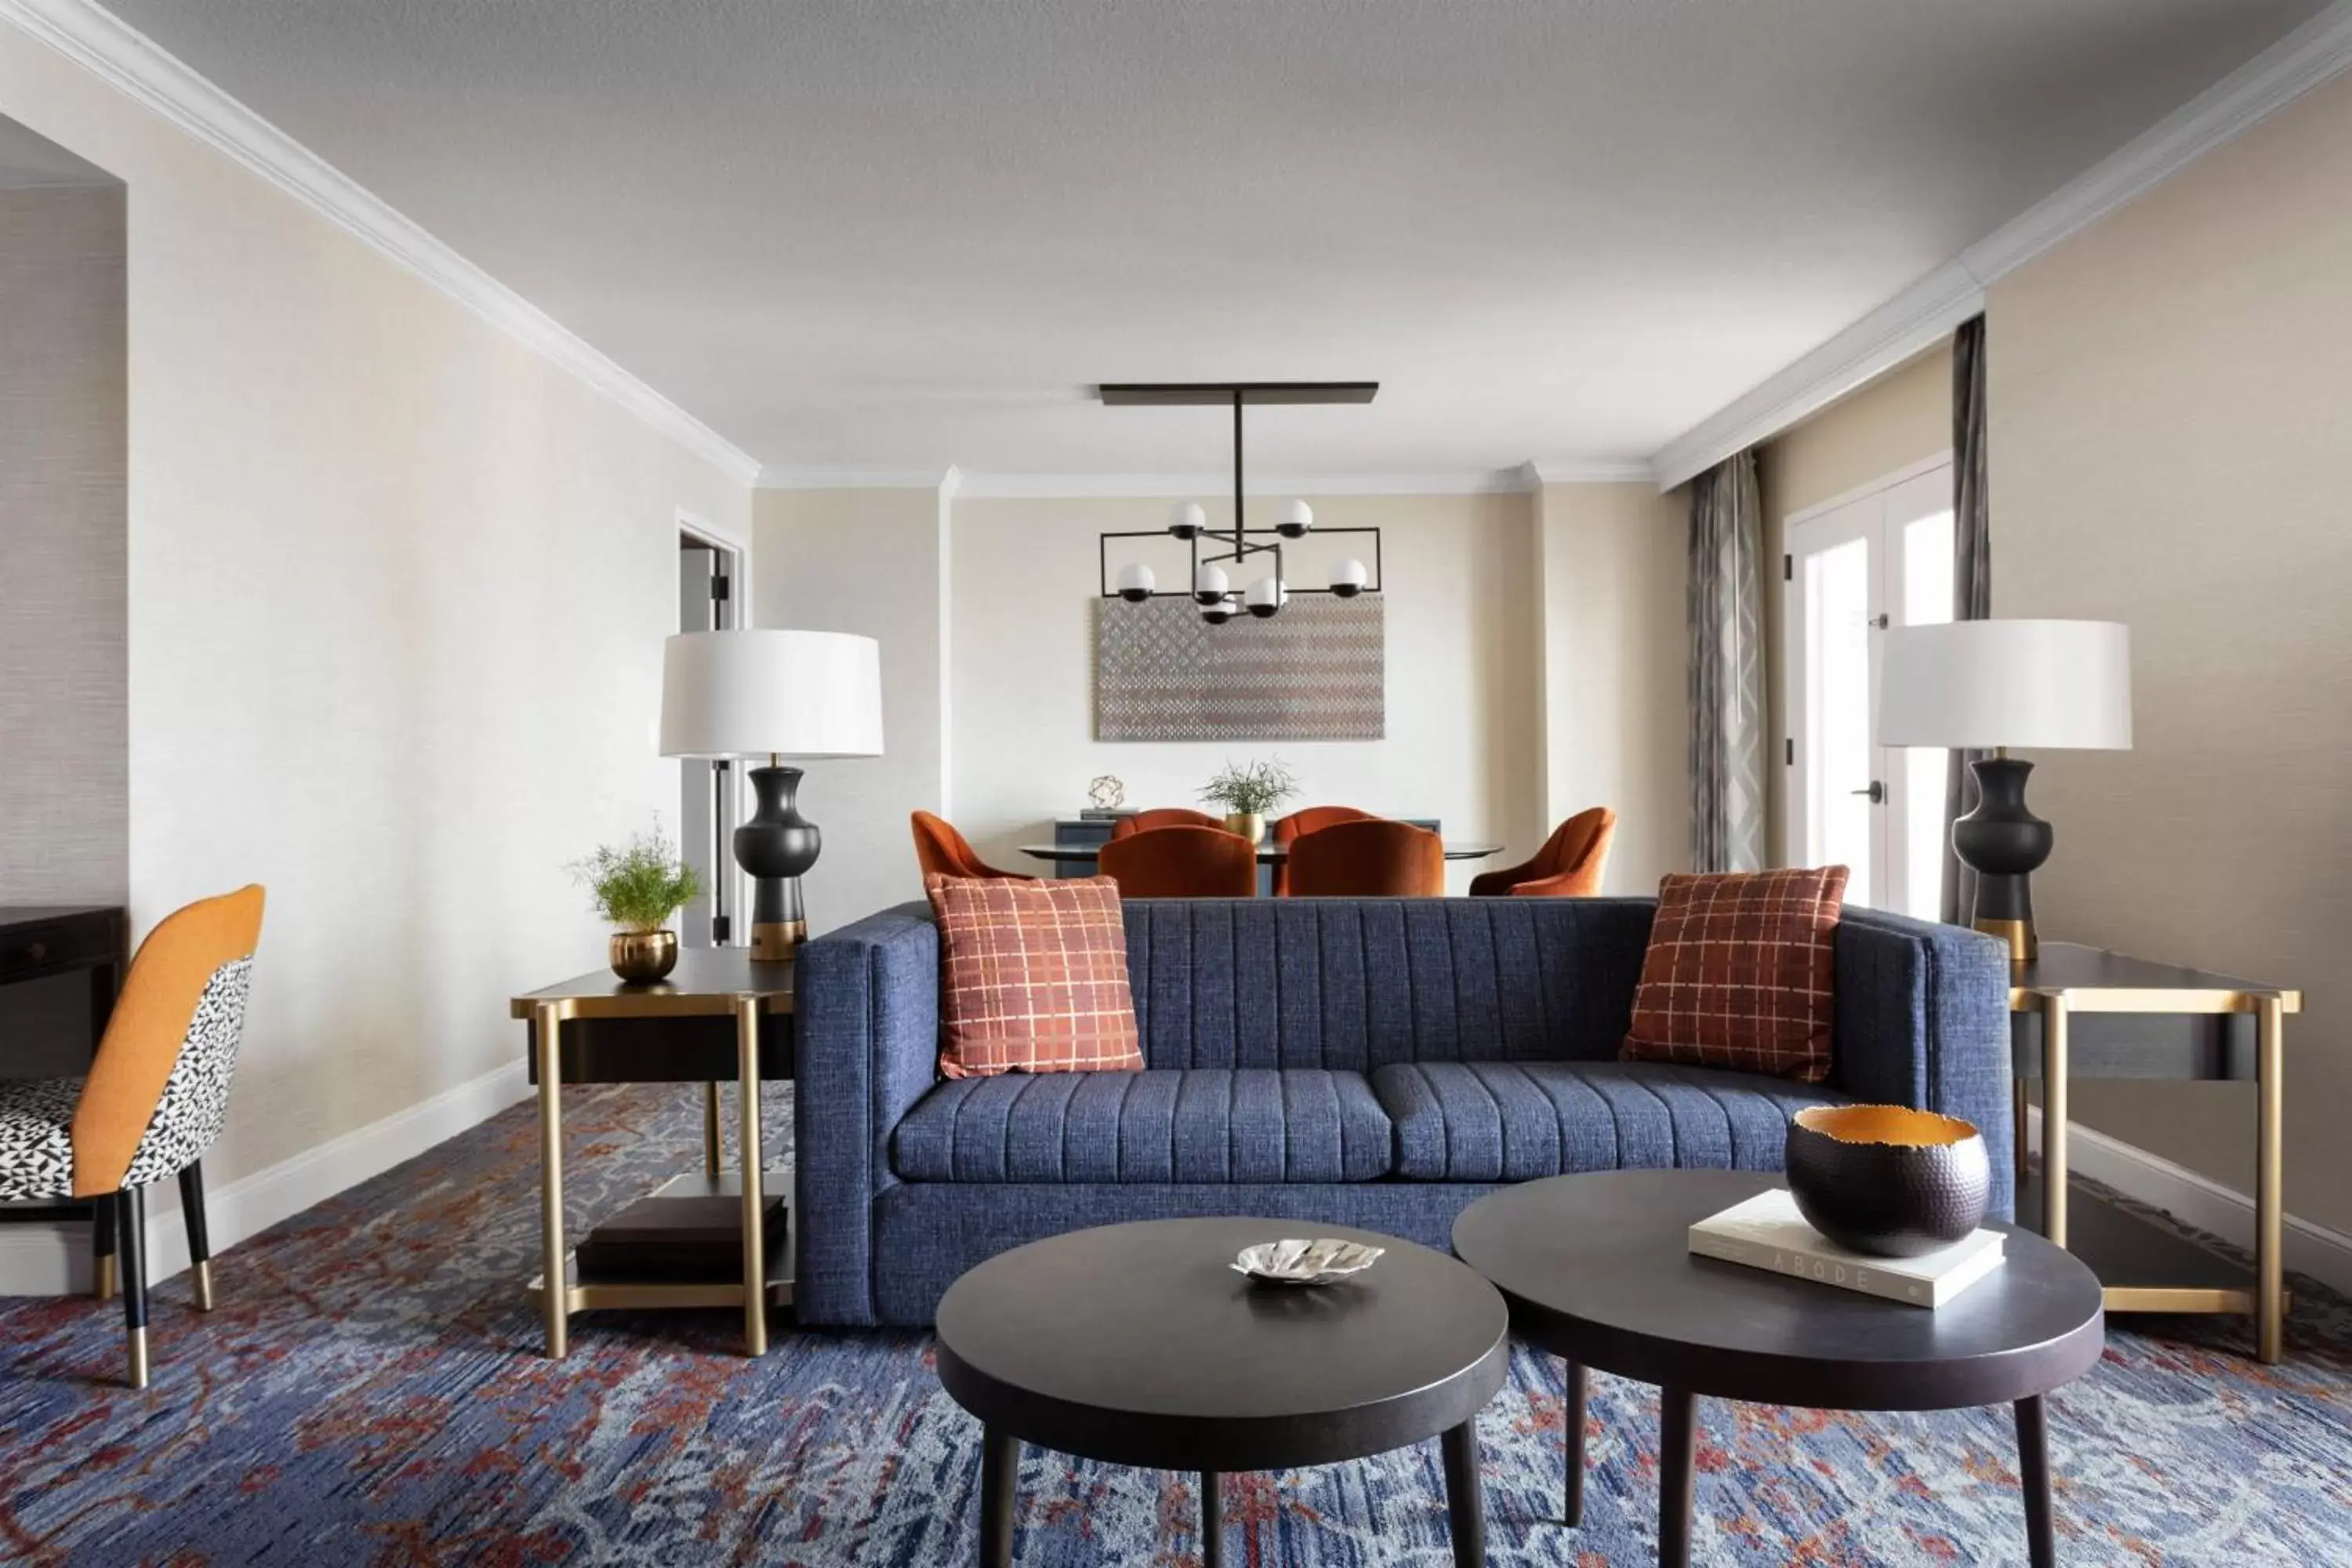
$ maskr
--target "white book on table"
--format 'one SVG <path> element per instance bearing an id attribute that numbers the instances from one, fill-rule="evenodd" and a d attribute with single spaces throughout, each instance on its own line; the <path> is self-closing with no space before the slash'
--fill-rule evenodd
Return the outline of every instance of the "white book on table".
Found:
<path id="1" fill-rule="evenodd" d="M 2004 1258 L 2001 1232 L 1983 1227 L 1959 1241 L 1928 1253 L 1908 1258 L 1881 1258 L 1853 1252 L 1828 1240 L 1805 1222 L 1790 1191 L 1774 1188 L 1690 1226 L 1687 1237 L 1690 1252 L 1908 1304 L 1932 1308 L 1942 1306 L 1998 1268 Z"/>

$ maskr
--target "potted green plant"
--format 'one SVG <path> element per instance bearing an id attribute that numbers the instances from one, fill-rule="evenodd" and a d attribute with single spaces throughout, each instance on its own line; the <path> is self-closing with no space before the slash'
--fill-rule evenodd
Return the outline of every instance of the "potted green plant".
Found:
<path id="1" fill-rule="evenodd" d="M 1200 792 L 1202 802 L 1225 807 L 1224 826 L 1256 844 L 1265 837 L 1267 814 L 1298 793 L 1297 779 L 1278 757 L 1243 764 L 1228 763 Z"/>
<path id="2" fill-rule="evenodd" d="M 698 879 L 657 825 L 622 846 L 604 846 L 571 868 L 574 879 L 591 889 L 594 910 L 616 930 L 610 940 L 610 965 L 626 982 L 643 984 L 662 980 L 677 962 L 678 943 L 676 932 L 667 927 L 672 914 L 699 893 Z"/>

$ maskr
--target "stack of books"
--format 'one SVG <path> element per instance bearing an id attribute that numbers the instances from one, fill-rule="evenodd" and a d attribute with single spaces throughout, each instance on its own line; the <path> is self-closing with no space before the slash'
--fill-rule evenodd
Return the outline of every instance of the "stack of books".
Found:
<path id="1" fill-rule="evenodd" d="M 1958 1242 L 1928 1253 L 1907 1258 L 1882 1258 L 1853 1252 L 1827 1240 L 1804 1221 L 1790 1191 L 1775 1188 L 1692 1225 L 1687 1237 L 1690 1252 L 1901 1302 L 1930 1308 L 1944 1305 L 1997 1269 L 2003 1260 L 2003 1236 L 1998 1231 L 1983 1227 Z"/>

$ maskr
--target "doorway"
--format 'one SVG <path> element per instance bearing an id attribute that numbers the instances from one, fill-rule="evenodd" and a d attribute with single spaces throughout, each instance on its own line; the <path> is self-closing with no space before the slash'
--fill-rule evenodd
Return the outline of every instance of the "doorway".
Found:
<path id="1" fill-rule="evenodd" d="M 678 913 L 680 939 L 689 948 L 737 944 L 738 872 L 731 850 L 732 834 L 740 819 L 737 771 L 728 760 L 681 759 L 679 809 L 681 857 L 694 871 L 702 892 Z M 737 629 L 742 589 L 740 552 L 731 546 L 682 525 L 677 544 L 679 632 Z"/>
<path id="2" fill-rule="evenodd" d="M 1939 913 L 1945 837 L 1945 751 L 1882 747 L 1874 740 L 1883 633 L 1887 627 L 1947 622 L 1952 618 L 1954 511 L 1951 461 L 1947 455 L 1787 520 L 1782 670 L 1789 778 L 1786 864 L 1849 866 L 1848 902 L 1934 920 Z"/>

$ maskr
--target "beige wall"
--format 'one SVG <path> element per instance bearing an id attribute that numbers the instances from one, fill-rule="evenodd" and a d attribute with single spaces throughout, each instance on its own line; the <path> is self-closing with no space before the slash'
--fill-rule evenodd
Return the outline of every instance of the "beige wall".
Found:
<path id="1" fill-rule="evenodd" d="M 946 784 L 942 501 L 936 487 L 907 489 L 760 490 L 754 499 L 755 553 L 766 568 L 756 574 L 752 624 L 763 627 L 855 632 L 878 639 L 882 664 L 885 754 L 880 758 L 810 762 L 801 796 L 802 809 L 824 832 L 824 852 L 803 882 L 812 931 L 820 932 L 921 894 L 907 820 L 911 809 L 946 810 Z"/>
<path id="2" fill-rule="evenodd" d="M 1279 755 L 1294 766 L 1305 787 L 1301 804 L 1341 802 L 1388 815 L 1442 817 L 1449 837 L 1504 840 L 1516 858 L 1532 848 L 1545 829 L 1538 790 L 1537 641 L 1528 584 L 1534 566 L 1532 505 L 1527 495 L 1316 498 L 1318 521 L 1383 529 L 1387 629 L 1387 738 L 1378 742 L 1099 742 L 1093 739 L 1094 617 L 1097 594 L 1097 534 L 1108 530 L 1155 530 L 1165 524 L 1168 500 L 959 500 L 953 507 L 952 631 L 955 818 L 988 859 L 1022 866 L 1016 845 L 1051 837 L 1051 820 L 1081 809 L 1090 778 L 1108 772 L 1124 780 L 1129 804 L 1193 805 L 1200 786 L 1224 760 Z M 1457 863 L 1449 868 L 1449 888 L 1462 892 L 1476 868 Z M 1270 524 L 1273 500 L 1251 500 L 1252 525 Z M 1306 551 L 1319 574 L 1327 552 Z"/>
<path id="3" fill-rule="evenodd" d="M 1759 449 L 1759 482 L 1765 519 L 1766 624 L 1768 655 L 1767 709 L 1771 738 L 1767 761 L 1767 864 L 1784 859 L 1787 772 L 1783 762 L 1788 729 L 1780 662 L 1787 590 L 1780 574 L 1788 520 L 1950 449 L 1952 353 L 1948 339 L 1905 363 L 1768 442 Z"/>
<path id="4" fill-rule="evenodd" d="M 1603 889 L 1611 894 L 1653 894 L 1663 874 L 1689 868 L 1687 645 L 1687 489 L 1662 493 L 1643 484 L 1544 486 L 1536 498 L 1537 610 L 1541 651 L 1542 821 L 1549 826 L 1591 805 L 1609 805 L 1620 816 Z"/>
<path id="5" fill-rule="evenodd" d="M 2055 856 L 2035 882 L 2045 932 L 2305 987 L 2308 1011 L 2289 1026 L 2287 1202 L 2296 1214 L 2352 1232 L 2352 1148 L 2339 1130 L 2352 1090 L 2352 986 L 2344 979 L 2344 932 L 2352 927 L 2352 645 L 2344 605 L 2352 576 L 2352 515 L 2342 483 L 2352 417 L 2352 77 L 2339 77 L 1994 287 L 1988 305 L 1993 600 L 2000 615 L 2116 618 L 2134 631 L 2136 750 L 2126 753 L 2051 753 L 2039 758 L 2033 804 L 2059 830 Z M 2251 1192 L 2253 1099 L 2244 1088 L 2115 1083 L 2076 1089 L 2081 1121 Z"/>
<path id="6" fill-rule="evenodd" d="M 0 190 L 0 903 L 120 902 L 128 891 L 127 772 L 125 264 L 124 201 L 121 187 Z"/>
<path id="7" fill-rule="evenodd" d="M 654 752 L 662 637 L 677 625 L 677 530 L 682 506 L 736 538 L 748 535 L 747 490 L 332 224 L 12 28 L 0 27 L 0 110 L 114 173 L 129 186 L 129 896 L 140 928 L 188 900 L 257 879 L 271 892 L 246 1044 L 226 1131 L 208 1167 L 219 1187 L 517 1061 L 522 1045 L 506 1002 L 516 992 L 598 966 L 604 938 L 563 865 L 677 805 L 677 771 Z"/>

